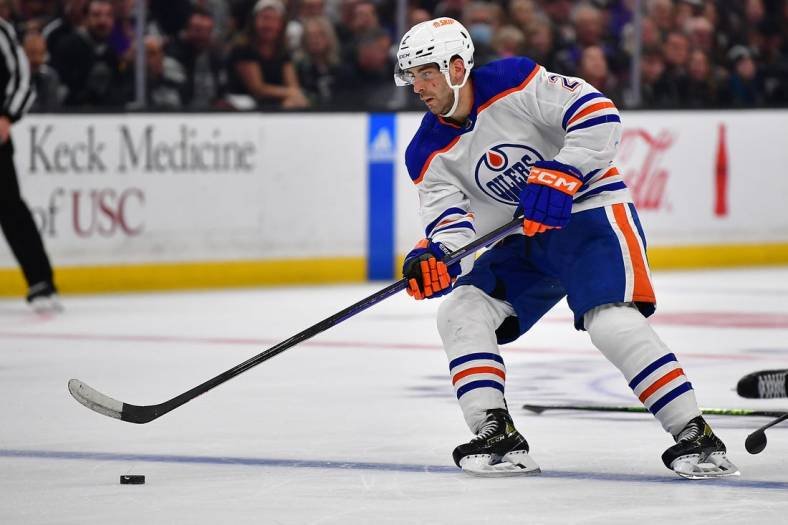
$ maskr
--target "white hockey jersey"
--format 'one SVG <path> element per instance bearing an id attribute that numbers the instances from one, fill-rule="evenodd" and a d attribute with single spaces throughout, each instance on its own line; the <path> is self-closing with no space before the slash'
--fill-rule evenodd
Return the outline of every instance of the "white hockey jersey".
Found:
<path id="1" fill-rule="evenodd" d="M 472 110 L 464 126 L 460 127 L 428 112 L 406 151 L 406 163 L 411 178 L 418 188 L 421 216 L 426 236 L 455 250 L 468 243 L 477 235 L 483 235 L 511 220 L 532 165 L 539 160 L 553 160 L 573 166 L 584 175 L 585 183 L 574 196 L 573 213 L 615 203 L 632 202 L 622 178 L 612 163 L 621 135 L 620 119 L 614 104 L 582 79 L 553 74 L 524 56 L 496 61 L 472 71 L 473 103 Z"/>

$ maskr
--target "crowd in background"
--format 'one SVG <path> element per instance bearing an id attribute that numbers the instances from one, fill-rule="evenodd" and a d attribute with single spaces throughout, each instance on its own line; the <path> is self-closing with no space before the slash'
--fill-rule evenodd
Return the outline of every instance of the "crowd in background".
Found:
<path id="1" fill-rule="evenodd" d="M 163 110 L 248 109 L 423 109 L 415 96 L 397 90 L 392 79 L 397 39 L 395 0 L 147 0 L 144 41 L 135 42 L 136 0 L 0 0 L 0 16 L 13 24 L 31 63 L 39 98 L 33 110 L 44 111 L 129 107 L 135 99 L 134 65 L 138 44 L 143 46 L 146 59 L 146 108 Z M 642 42 L 640 108 L 707 108 L 788 106 L 788 0 L 644 0 L 639 34 Z M 636 36 L 633 13 L 634 0 L 408 0 L 407 26 L 442 15 L 458 19 L 468 28 L 476 47 L 477 66 L 502 57 L 525 54 L 555 73 L 584 78 L 615 101 L 619 107 L 635 107 L 637 100 L 631 91 L 632 60 Z"/>

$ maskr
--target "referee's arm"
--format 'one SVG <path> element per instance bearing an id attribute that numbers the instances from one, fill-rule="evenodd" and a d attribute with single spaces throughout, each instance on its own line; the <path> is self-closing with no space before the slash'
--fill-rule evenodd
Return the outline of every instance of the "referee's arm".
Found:
<path id="1" fill-rule="evenodd" d="M 31 80 L 31 73 L 28 60 L 16 37 L 13 27 L 5 20 L 0 17 L 0 142 L 3 143 L 7 141 L 11 123 L 18 121 L 35 101 L 35 92 Z"/>

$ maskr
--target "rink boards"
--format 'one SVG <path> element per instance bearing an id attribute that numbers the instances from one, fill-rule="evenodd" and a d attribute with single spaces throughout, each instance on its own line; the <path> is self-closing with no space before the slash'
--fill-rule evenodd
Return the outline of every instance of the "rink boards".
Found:
<path id="1" fill-rule="evenodd" d="M 45 240 L 63 291 L 72 292 L 334 282 L 396 277 L 397 260 L 423 235 L 418 214 L 418 198 L 403 165 L 404 151 L 422 116 L 415 113 L 378 115 L 346 114 L 31 115 L 15 126 L 13 133 L 20 183 Z M 788 214 L 784 204 L 788 179 L 779 175 L 788 160 L 783 138 L 788 126 L 788 110 L 714 112 L 624 112 L 624 131 L 616 164 L 628 182 L 650 243 L 648 256 L 654 268 L 682 268 L 752 264 L 783 264 L 788 262 Z M 25 287 L 6 244 L 0 248 L 0 295 L 19 294 Z"/>

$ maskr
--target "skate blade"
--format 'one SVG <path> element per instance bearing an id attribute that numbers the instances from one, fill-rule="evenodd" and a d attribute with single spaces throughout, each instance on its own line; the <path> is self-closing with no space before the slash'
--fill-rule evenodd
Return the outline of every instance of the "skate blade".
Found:
<path id="1" fill-rule="evenodd" d="M 724 453 L 714 453 L 709 456 L 705 462 L 699 462 L 699 455 L 691 455 L 681 457 L 674 461 L 672 468 L 678 475 L 686 479 L 714 479 L 731 476 L 736 476 L 740 475 L 740 471 L 733 463 L 729 461 Z"/>
<path id="2" fill-rule="evenodd" d="M 541 469 L 531 457 L 523 450 L 508 453 L 497 461 L 492 455 L 488 454 L 469 455 L 460 460 L 460 465 L 464 473 L 476 476 L 485 477 L 502 477 L 528 475 L 532 475 L 540 473 Z"/>

